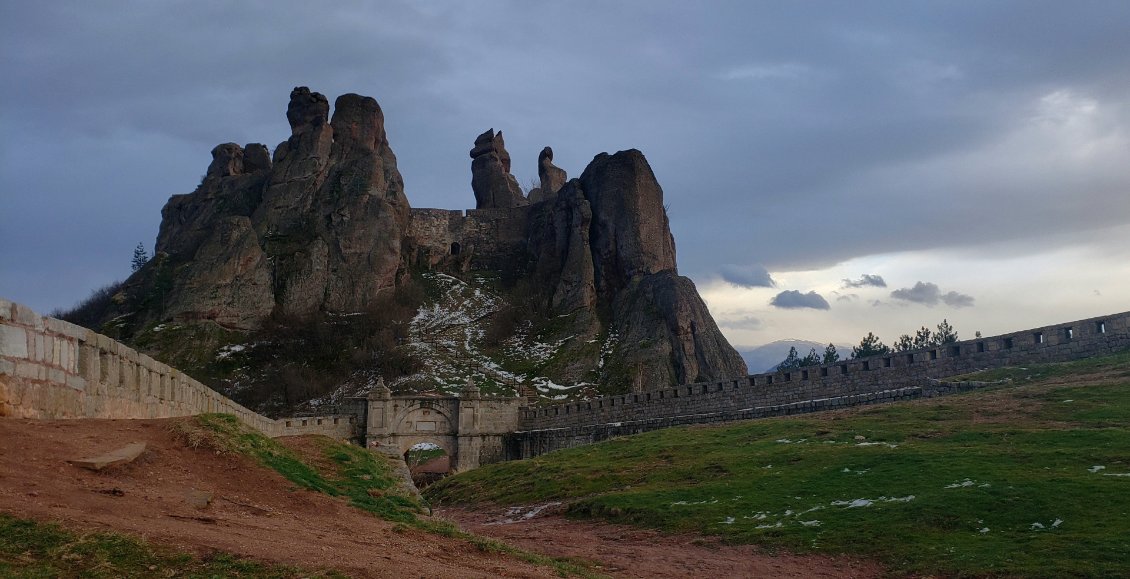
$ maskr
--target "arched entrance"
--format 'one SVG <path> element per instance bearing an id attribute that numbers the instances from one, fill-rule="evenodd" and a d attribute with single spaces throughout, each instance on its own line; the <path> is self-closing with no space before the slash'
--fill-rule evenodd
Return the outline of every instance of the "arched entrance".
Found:
<path id="1" fill-rule="evenodd" d="M 444 477 L 451 472 L 451 457 L 447 450 L 437 443 L 428 441 L 422 441 L 411 445 L 403 454 L 404 460 L 410 471 L 413 481 L 418 488 L 422 488 L 431 484 Z"/>

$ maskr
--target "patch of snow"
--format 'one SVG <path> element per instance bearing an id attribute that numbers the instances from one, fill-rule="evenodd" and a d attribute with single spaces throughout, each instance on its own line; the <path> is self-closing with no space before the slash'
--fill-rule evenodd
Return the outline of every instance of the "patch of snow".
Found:
<path id="1" fill-rule="evenodd" d="M 987 527 L 982 527 L 978 532 L 981 534 L 985 534 L 989 532 L 991 530 Z"/>
<path id="2" fill-rule="evenodd" d="M 1030 527 L 1031 530 L 1041 530 L 1045 528 L 1043 524 L 1038 522 L 1034 522 Z"/>
<path id="3" fill-rule="evenodd" d="M 715 504 L 719 502 L 716 498 L 712 500 L 706 500 L 693 502 L 683 501 L 679 501 L 671 503 L 672 506 L 678 505 L 681 506 L 706 505 L 707 504 Z"/>
<path id="4" fill-rule="evenodd" d="M 889 448 L 897 448 L 899 445 L 886 442 L 861 442 L 854 445 L 859 447 L 880 446 L 885 446 Z"/>
<path id="5" fill-rule="evenodd" d="M 1061 525 L 1063 522 L 1060 518 L 1056 518 L 1054 522 L 1051 525 L 1052 528 L 1055 528 Z"/>
<path id="6" fill-rule="evenodd" d="M 1130 473 L 1103 473 L 1102 476 L 1119 477 L 1130 477 Z"/>
<path id="7" fill-rule="evenodd" d="M 1106 467 L 1101 465 L 1096 465 L 1086 469 L 1091 473 L 1096 473 L 1102 470 L 1105 470 Z"/>
<path id="8" fill-rule="evenodd" d="M 412 451 L 425 451 L 436 450 L 441 448 L 440 446 L 434 443 L 426 442 L 423 442 L 412 445 L 409 450 Z"/>
<path id="9" fill-rule="evenodd" d="M 909 495 L 905 497 L 890 497 L 882 496 L 876 499 L 860 499 L 837 501 L 832 501 L 830 505 L 837 506 L 843 506 L 847 508 L 855 508 L 868 507 L 878 502 L 909 502 L 915 499 L 915 495 Z"/>
<path id="10" fill-rule="evenodd" d="M 821 522 L 818 520 L 813 520 L 809 521 L 799 521 L 802 526 L 809 527 L 813 527 L 820 526 Z"/>
<path id="11" fill-rule="evenodd" d="M 228 358 L 233 354 L 245 351 L 247 347 L 242 344 L 235 344 L 231 345 L 222 346 L 217 352 L 216 357 L 217 360 L 223 360 Z"/>
<path id="12" fill-rule="evenodd" d="M 721 521 L 721 524 L 733 524 L 735 521 L 734 517 L 727 517 L 725 520 Z"/>
<path id="13" fill-rule="evenodd" d="M 1068 400 L 1063 400 L 1063 403 L 1071 403 L 1075 401 L 1072 399 L 1066 399 Z"/>
<path id="14" fill-rule="evenodd" d="M 778 528 L 783 527 L 782 522 L 778 521 L 774 524 L 769 524 L 757 525 L 754 529 L 761 529 Z"/>

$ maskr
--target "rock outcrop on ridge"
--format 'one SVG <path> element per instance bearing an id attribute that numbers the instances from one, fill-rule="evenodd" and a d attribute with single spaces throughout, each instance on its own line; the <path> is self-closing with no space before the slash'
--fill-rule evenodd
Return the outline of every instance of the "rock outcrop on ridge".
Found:
<path id="1" fill-rule="evenodd" d="M 538 206 L 531 220 L 529 246 L 536 257 L 536 274 L 552 291 L 552 304 L 556 312 L 580 312 L 577 331 L 583 335 L 615 334 L 621 346 L 613 352 L 615 366 L 621 370 L 619 379 L 644 385 L 686 383 L 745 375 L 745 363 L 722 335 L 690 280 L 677 274 L 674 243 L 663 202 L 663 192 L 643 154 L 638 149 L 597 155 L 578 179 L 571 180 L 559 190 L 551 207 Z"/>
<path id="2" fill-rule="evenodd" d="M 524 333 L 550 332 L 544 339 L 564 344 L 551 379 L 594 384 L 609 392 L 745 375 L 743 360 L 722 336 L 691 281 L 677 274 L 675 249 L 659 183 L 642 153 L 635 150 L 598 154 L 577 178 L 567 180 L 567 172 L 553 164 L 553 150 L 546 146 L 537 158 L 541 188 L 527 201 L 512 174 L 501 132 L 489 130 L 477 137 L 470 155 L 476 212 L 410 208 L 395 157 L 385 134 L 383 112 L 375 99 L 354 94 L 341 95 L 331 109 L 327 97 L 301 86 L 292 91 L 286 113 L 292 135 L 274 149 L 273 159 L 264 145 L 225 143 L 213 148 L 211 164 L 195 192 L 173 196 L 164 207 L 154 260 L 132 276 L 101 318 L 119 325 L 115 334 L 127 340 L 168 321 L 189 324 L 213 323 L 227 331 L 256 331 L 271 319 L 362 312 L 431 269 L 458 276 L 470 271 L 492 271 L 501 281 L 500 298 L 518 286 L 547 328 L 525 327 Z"/>
<path id="3" fill-rule="evenodd" d="M 476 209 L 509 208 L 528 204 L 516 179 L 510 174 L 511 158 L 505 147 L 502 132 L 495 133 L 492 128 L 477 137 L 470 153 L 472 160 L 472 187 L 476 200 Z"/>
<path id="4" fill-rule="evenodd" d="M 401 268 L 401 242 L 406 232 L 410 210 L 394 155 L 385 137 L 383 113 L 374 99 L 350 93 L 338 98 L 330 121 L 327 98 L 300 86 L 292 92 L 287 114 L 293 135 L 276 148 L 273 162 L 262 145 L 255 144 L 242 148 L 232 142 L 216 147 L 206 176 L 195 192 L 172 197 L 165 208 L 156 247 L 159 265 L 173 271 L 171 286 L 161 298 L 160 316 L 177 319 L 209 319 L 234 328 L 251 329 L 273 312 L 299 314 L 314 311 L 356 311 L 364 308 L 382 289 L 394 287 Z"/>

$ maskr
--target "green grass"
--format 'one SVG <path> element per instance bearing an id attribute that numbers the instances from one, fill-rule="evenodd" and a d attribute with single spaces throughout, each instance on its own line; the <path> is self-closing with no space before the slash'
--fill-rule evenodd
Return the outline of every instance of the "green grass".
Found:
<path id="1" fill-rule="evenodd" d="M 1130 476 L 1103 476 L 1130 472 L 1130 357 L 1129 353 L 1100 359 L 992 372 L 968 378 L 982 380 L 1033 376 L 1025 387 L 1005 386 L 940 399 L 783 419 L 759 420 L 714 427 L 669 429 L 545 455 L 534 459 L 493 465 L 450 477 L 428 488 L 425 494 L 432 502 L 522 504 L 558 500 L 570 501 L 569 514 L 665 529 L 718 535 L 729 541 L 797 552 L 845 553 L 877 558 L 897 573 L 1042 577 L 1130 577 Z M 870 506 L 848 506 L 857 499 L 870 500 Z"/>
<path id="2" fill-rule="evenodd" d="M 232 414 L 203 414 L 177 423 L 173 430 L 190 447 L 204 446 L 222 452 L 234 452 L 250 456 L 265 466 L 274 470 L 299 487 L 346 498 L 352 506 L 398 524 L 400 528 L 414 527 L 430 533 L 466 540 L 482 551 L 510 555 L 532 564 L 550 567 L 562 576 L 597 577 L 583 562 L 548 557 L 512 547 L 501 542 L 464 532 L 449 523 L 420 516 L 426 509 L 418 500 L 398 489 L 396 477 L 384 456 L 324 437 L 318 441 L 325 459 L 333 468 L 327 473 L 305 462 L 295 453 L 278 442 L 244 425 Z"/>
<path id="3" fill-rule="evenodd" d="M 335 572 L 313 572 L 292 567 L 263 564 L 221 553 L 202 558 L 154 546 L 133 537 L 110 533 L 84 533 L 65 530 L 57 525 L 15 518 L 0 512 L 0 576 L 31 578 L 66 577 L 116 578 L 123 577 L 171 577 L 208 578 L 231 577 L 261 578 L 320 577 L 343 577 Z"/>
<path id="4" fill-rule="evenodd" d="M 418 500 L 397 488 L 396 476 L 384 457 L 360 448 L 325 438 L 319 441 L 325 456 L 334 468 L 332 472 L 324 473 L 303 461 L 298 455 L 275 440 L 267 437 L 243 424 L 234 415 L 220 414 L 204 414 L 178 424 L 177 429 L 194 446 L 200 444 L 197 440 L 205 440 L 207 445 L 218 450 L 245 454 L 277 472 L 297 486 L 330 495 L 346 497 L 353 506 L 394 522 L 412 523 L 417 521 L 416 515 L 425 510 Z"/>

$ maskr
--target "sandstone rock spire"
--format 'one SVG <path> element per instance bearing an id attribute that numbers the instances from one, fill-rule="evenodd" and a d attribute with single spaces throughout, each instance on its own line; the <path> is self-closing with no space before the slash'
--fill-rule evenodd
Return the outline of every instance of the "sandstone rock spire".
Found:
<path id="1" fill-rule="evenodd" d="M 523 195 L 516 179 L 510 174 L 511 158 L 505 148 L 502 132 L 495 133 L 492 128 L 477 137 L 470 153 L 472 160 L 472 187 L 476 200 L 476 209 L 509 208 L 527 205 L 528 201 Z"/>

